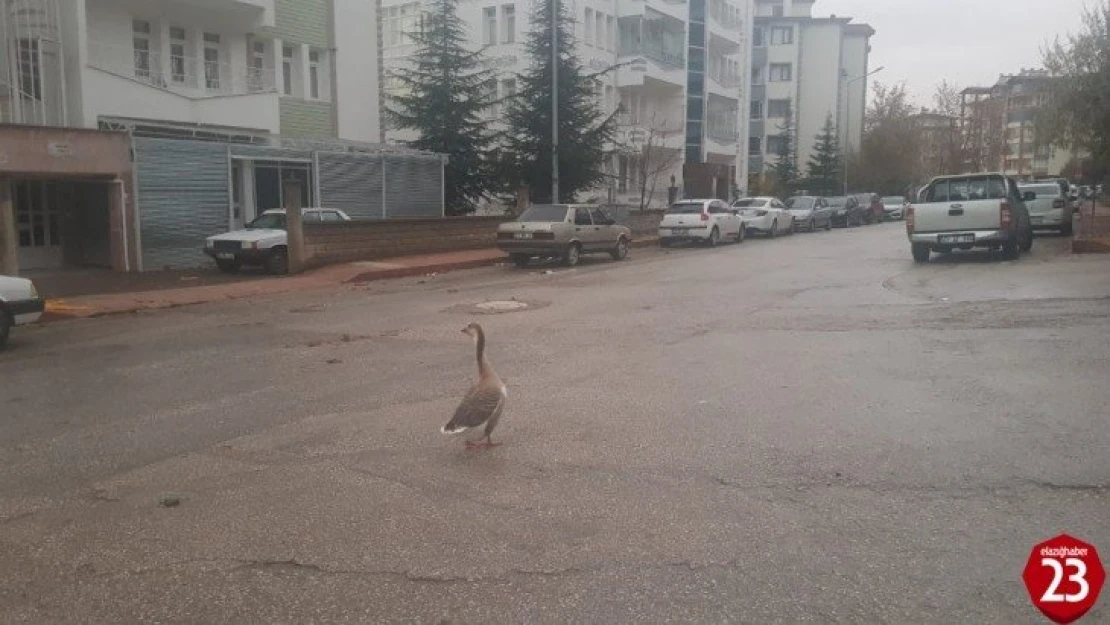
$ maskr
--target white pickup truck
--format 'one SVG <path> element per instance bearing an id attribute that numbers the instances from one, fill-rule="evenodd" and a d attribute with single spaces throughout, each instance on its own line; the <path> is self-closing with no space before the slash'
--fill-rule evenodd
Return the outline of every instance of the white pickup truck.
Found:
<path id="1" fill-rule="evenodd" d="M 1030 217 L 1025 202 L 1035 198 L 1034 194 L 1021 192 L 1014 180 L 999 172 L 936 177 L 919 193 L 919 201 L 907 207 L 905 217 L 906 229 L 914 260 L 920 263 L 928 262 L 932 251 L 946 253 L 958 249 L 968 250 L 975 247 L 1001 250 L 1005 259 L 1015 259 L 1032 247 L 1033 235 Z"/>

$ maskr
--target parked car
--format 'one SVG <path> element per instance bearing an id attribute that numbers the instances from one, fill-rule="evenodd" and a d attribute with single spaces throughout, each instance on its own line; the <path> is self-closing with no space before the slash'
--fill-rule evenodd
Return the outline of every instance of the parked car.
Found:
<path id="1" fill-rule="evenodd" d="M 533 258 L 560 259 L 569 267 L 577 265 L 582 254 L 607 253 L 615 260 L 623 260 L 627 255 L 632 238 L 631 228 L 618 224 L 601 209 L 595 206 L 555 204 L 532 205 L 514 221 L 503 223 L 497 229 L 497 247 L 509 254 L 511 260 L 519 267 L 525 267 Z"/>
<path id="2" fill-rule="evenodd" d="M 926 190 L 924 201 L 907 207 L 906 230 L 914 260 L 920 263 L 928 262 L 932 252 L 945 252 L 976 247 L 1002 250 L 1004 259 L 1017 259 L 1022 251 L 1029 251 L 1033 243 L 1032 225 L 1025 202 L 1036 198 L 1032 192 L 1021 193 L 1015 180 L 1000 173 L 982 173 L 934 178 Z"/>
<path id="3" fill-rule="evenodd" d="M 907 203 L 903 197 L 899 196 L 890 196 L 882 198 L 882 203 L 884 207 L 884 217 L 890 219 L 902 219 L 904 208 Z"/>
<path id="4" fill-rule="evenodd" d="M 832 218 L 832 223 L 834 227 L 850 227 L 854 225 L 858 226 L 863 224 L 863 210 L 860 204 L 857 196 L 842 196 L 827 198 L 827 201 L 833 211 Z"/>
<path id="5" fill-rule="evenodd" d="M 812 232 L 821 227 L 827 230 L 831 229 L 833 212 L 825 198 L 816 196 L 792 196 L 785 201 L 785 206 L 794 218 L 795 229 Z"/>
<path id="6" fill-rule="evenodd" d="M 676 202 L 666 211 L 659 226 L 659 235 L 660 245 L 665 247 L 679 241 L 692 241 L 714 246 L 722 240 L 730 238 L 738 243 L 743 241 L 746 234 L 744 223 L 737 210 L 731 208 L 724 201 L 716 199 L 690 199 Z"/>
<path id="7" fill-rule="evenodd" d="M 0 350 L 6 346 L 12 327 L 29 324 L 38 321 L 45 309 L 45 302 L 39 295 L 32 281 L 24 278 L 0 275 Z"/>
<path id="8" fill-rule="evenodd" d="M 791 234 L 794 230 L 794 216 L 781 201 L 773 197 L 740 198 L 732 203 L 732 208 L 738 210 L 745 230 L 750 233 L 761 233 L 773 239 L 780 234 Z"/>
<path id="9" fill-rule="evenodd" d="M 855 195 L 862 210 L 863 223 L 868 224 L 877 223 L 881 223 L 884 218 L 885 209 L 880 196 L 874 193 L 861 193 Z"/>
<path id="10" fill-rule="evenodd" d="M 234 273 L 244 265 L 263 266 L 271 274 L 283 274 L 288 272 L 288 255 L 285 209 L 271 209 L 265 211 L 243 229 L 206 238 L 204 253 L 215 259 L 218 268 L 225 273 Z M 350 221 L 350 217 L 341 210 L 326 208 L 304 208 L 302 212 L 304 223 L 328 223 Z"/>
<path id="11" fill-rule="evenodd" d="M 1034 194 L 1034 199 L 1025 203 L 1029 212 L 1032 228 L 1037 229 L 1052 229 L 1057 230 L 1066 236 L 1070 236 L 1072 229 L 1072 220 L 1074 212 L 1071 207 L 1071 203 L 1057 184 L 1050 183 L 1039 183 L 1019 184 L 1018 188 L 1023 194 L 1030 193 Z"/>

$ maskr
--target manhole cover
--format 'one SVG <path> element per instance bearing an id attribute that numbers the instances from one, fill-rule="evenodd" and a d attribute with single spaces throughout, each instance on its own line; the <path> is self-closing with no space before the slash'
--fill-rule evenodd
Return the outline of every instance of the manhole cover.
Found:
<path id="1" fill-rule="evenodd" d="M 504 312 L 523 309 L 528 307 L 528 303 L 514 300 L 496 300 L 479 303 L 474 306 L 480 310 L 491 312 Z"/>

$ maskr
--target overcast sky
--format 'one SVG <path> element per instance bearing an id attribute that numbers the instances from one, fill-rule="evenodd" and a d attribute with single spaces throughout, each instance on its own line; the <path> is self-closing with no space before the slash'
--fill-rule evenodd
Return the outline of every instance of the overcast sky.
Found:
<path id="1" fill-rule="evenodd" d="M 1085 0 L 884 0 L 816 0 L 813 11 L 814 16 L 836 15 L 853 17 L 855 22 L 867 22 L 877 31 L 872 40 L 871 68 L 886 67 L 871 79 L 887 83 L 905 81 L 915 101 L 922 105 L 931 105 L 934 86 L 946 77 L 961 87 L 993 84 L 1001 73 L 1015 73 L 1024 68 L 1042 67 L 1041 49 L 1045 42 L 1079 29 Z"/>

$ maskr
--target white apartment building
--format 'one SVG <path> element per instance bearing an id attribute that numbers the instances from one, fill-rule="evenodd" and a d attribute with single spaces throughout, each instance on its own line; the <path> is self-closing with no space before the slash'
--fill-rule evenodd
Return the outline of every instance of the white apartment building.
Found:
<path id="1" fill-rule="evenodd" d="M 563 5 L 576 19 L 577 54 L 586 70 L 597 72 L 616 67 L 597 86 L 596 98 L 604 111 L 620 111 L 619 154 L 612 163 L 612 185 L 582 199 L 638 204 L 640 179 L 645 169 L 654 173 L 657 183 L 652 205 L 664 205 L 672 176 L 683 194 L 730 196 L 739 173 L 747 169 L 747 86 L 753 9 L 752 0 L 586 0 Z M 489 90 L 502 98 L 517 92 L 517 76 L 525 72 L 529 61 L 523 48 L 535 5 L 531 0 L 482 0 L 459 5 L 460 16 L 469 25 L 472 49 L 486 48 L 488 64 L 499 73 Z M 383 0 L 383 46 L 384 72 L 402 67 L 415 48 L 407 33 L 418 27 L 422 6 L 420 1 Z M 386 129 L 387 140 L 411 139 L 407 133 Z M 502 113 L 496 106 L 487 112 L 491 124 L 498 124 Z M 385 78 L 386 92 L 400 88 Z"/>
<path id="2" fill-rule="evenodd" d="M 803 171 L 813 149 L 816 135 L 820 133 L 829 114 L 837 125 L 841 147 L 850 152 L 858 150 L 861 144 L 868 86 L 870 39 L 875 32 L 869 25 L 852 23 L 852 17 L 813 17 L 812 11 L 815 0 L 757 0 L 751 71 L 752 89 L 749 148 L 752 181 L 774 161 L 781 148 L 780 128 L 787 113 L 794 116 L 798 165 Z"/>

